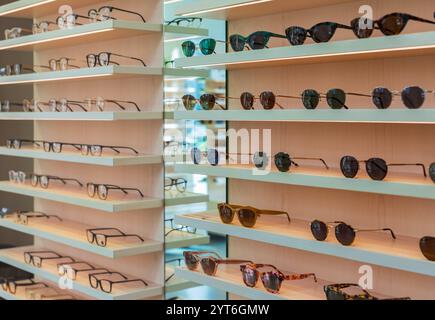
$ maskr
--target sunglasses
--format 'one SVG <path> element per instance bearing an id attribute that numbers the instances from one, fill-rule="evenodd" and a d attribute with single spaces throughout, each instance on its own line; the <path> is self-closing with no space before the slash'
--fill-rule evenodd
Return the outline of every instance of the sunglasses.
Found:
<path id="1" fill-rule="evenodd" d="M 247 206 L 243 206 L 221 203 L 217 205 L 220 217 L 223 223 L 228 224 L 232 223 L 236 214 L 240 223 L 245 227 L 249 228 L 253 228 L 256 223 L 258 218 L 262 215 L 269 215 L 273 216 L 282 215 L 286 215 L 289 223 L 291 222 L 289 214 L 286 212 L 281 211 L 265 210 L 260 210 L 253 207 Z"/>
<path id="2" fill-rule="evenodd" d="M 131 147 L 119 146 L 114 146 L 94 145 L 88 145 L 82 144 L 78 146 L 80 146 L 81 154 L 85 156 L 91 155 L 92 156 L 102 156 L 104 149 L 108 149 L 116 153 L 116 154 L 120 154 L 121 150 L 130 151 L 137 155 L 140 153 L 135 149 Z"/>
<path id="3" fill-rule="evenodd" d="M 224 264 L 228 265 L 229 264 L 233 264 L 254 263 L 248 260 L 244 260 L 222 259 L 216 252 L 198 251 L 184 251 L 183 254 L 187 268 L 191 271 L 197 270 L 199 264 L 201 264 L 202 269 L 205 274 L 209 276 L 215 276 L 219 265 Z M 202 255 L 208 255 L 205 257 L 201 258 Z"/>
<path id="4" fill-rule="evenodd" d="M 35 67 L 46 69 L 48 69 L 51 71 L 65 71 L 70 69 L 71 68 L 75 68 L 77 69 L 81 67 L 72 64 L 69 62 L 76 59 L 66 57 L 62 57 L 58 59 L 50 59 L 48 62 L 48 66 L 44 65 L 35 65 Z"/>
<path id="5" fill-rule="evenodd" d="M 108 272 L 108 270 L 103 268 L 97 268 L 93 266 L 86 262 L 77 261 L 79 262 L 67 263 L 69 264 L 62 263 L 57 265 L 58 274 L 61 276 L 65 276 L 69 279 L 72 280 L 76 280 L 79 273 L 91 273 L 89 274 L 105 271 L 103 272 Z"/>
<path id="6" fill-rule="evenodd" d="M 300 165 L 293 160 L 300 160 L 317 161 L 322 162 L 322 163 L 327 170 L 329 170 L 329 167 L 325 161 L 321 158 L 298 157 L 290 157 L 288 153 L 280 152 L 274 156 L 275 164 L 277 168 L 280 172 L 288 172 L 293 164 L 295 167 L 299 167 Z"/>
<path id="7" fill-rule="evenodd" d="M 210 148 L 207 152 L 203 152 L 198 148 L 191 148 L 191 158 L 194 164 L 197 165 L 201 164 L 204 155 L 206 157 L 209 164 L 213 166 L 217 166 L 220 162 L 220 154 L 222 153 L 215 149 Z M 268 163 L 268 157 L 266 153 L 262 152 L 256 152 L 253 154 L 244 154 L 234 153 L 232 154 L 224 153 L 226 159 L 228 160 L 230 155 L 241 156 L 246 155 L 253 156 L 252 160 L 257 169 L 263 169 L 267 167 Z"/>
<path id="8" fill-rule="evenodd" d="M 13 65 L 0 66 L 0 76 L 5 76 L 18 75 L 23 74 L 23 71 L 28 71 L 32 73 L 36 72 L 35 71 L 33 68 L 33 67 L 22 65 L 24 64 L 11 64 Z"/>
<path id="9" fill-rule="evenodd" d="M 46 189 L 49 187 L 50 181 L 59 181 L 64 185 L 65 185 L 69 182 L 73 182 L 78 184 L 81 188 L 83 185 L 79 180 L 71 178 L 63 178 L 56 176 L 45 175 L 31 174 L 30 178 L 31 180 L 31 185 L 34 187 L 38 187 L 38 184 L 41 188 Z"/>
<path id="10" fill-rule="evenodd" d="M 192 234 L 196 234 L 197 230 L 197 228 L 192 227 L 188 226 L 184 226 L 180 225 L 175 226 L 174 221 L 174 219 L 165 219 L 165 224 L 169 223 L 170 227 L 170 230 L 165 233 L 165 237 L 166 237 L 173 232 L 178 231 L 183 231 Z"/>
<path id="11" fill-rule="evenodd" d="M 431 261 L 435 261 L 435 238 L 433 237 L 425 236 L 427 237 L 423 237 L 420 241 L 420 247 L 421 251 L 426 258 Z"/>
<path id="12" fill-rule="evenodd" d="M 32 34 L 32 30 L 27 29 L 19 27 L 12 27 L 14 28 L 4 30 L 5 40 L 13 39 L 21 37 L 25 33 L 30 34 L 28 35 Z"/>
<path id="13" fill-rule="evenodd" d="M 380 299 L 372 295 L 366 290 L 361 288 L 358 284 L 345 283 L 343 284 L 336 284 L 328 285 L 324 286 L 324 290 L 327 300 L 410 300 L 409 297 L 400 298 Z M 362 293 L 353 295 L 347 293 L 342 290 L 349 288 L 356 288 L 362 291 Z"/>
<path id="14" fill-rule="evenodd" d="M 146 241 L 138 235 L 134 234 L 127 234 L 116 228 L 98 228 L 94 229 L 90 229 L 86 230 L 88 243 L 95 244 L 101 247 L 106 247 L 109 239 L 122 238 L 135 238 L 142 242 Z M 109 232 L 117 234 L 105 234 Z"/>
<path id="15" fill-rule="evenodd" d="M 293 281 L 306 279 L 313 276 L 314 281 L 317 282 L 317 278 L 314 273 L 286 275 L 273 265 L 265 264 L 248 264 L 239 266 L 242 273 L 243 280 L 246 286 L 253 288 L 257 285 L 259 279 L 261 279 L 264 287 L 268 292 L 275 294 L 279 293 L 283 282 L 285 280 Z M 259 271 L 259 269 L 268 269 L 271 271 L 263 272 Z"/>
<path id="16" fill-rule="evenodd" d="M 23 145 L 30 145 L 40 147 L 39 141 L 34 140 L 20 139 L 7 139 L 6 142 L 6 147 L 10 149 L 21 149 Z"/>
<path id="17" fill-rule="evenodd" d="M 191 27 L 195 25 L 197 27 L 199 27 L 201 24 L 203 20 L 203 18 L 197 17 L 184 17 L 182 18 L 176 18 L 170 21 L 166 21 L 166 25 L 174 25 L 174 24 L 178 26 L 182 25 Z"/>
<path id="18" fill-rule="evenodd" d="M 164 185 L 165 191 L 169 191 L 175 187 L 178 192 L 183 193 L 186 191 L 187 185 L 187 180 L 183 178 L 175 178 L 165 177 L 165 187 Z"/>
<path id="19" fill-rule="evenodd" d="M 435 94 L 435 90 L 425 90 L 417 86 L 412 86 L 404 88 L 401 92 L 394 91 L 390 91 L 389 89 L 381 87 L 375 88 L 372 93 L 372 100 L 375 105 L 378 109 L 386 109 L 390 107 L 392 103 L 394 96 L 401 96 L 402 101 L 405 106 L 410 109 L 417 109 L 423 106 L 425 102 L 427 95 L 431 94 Z"/>
<path id="20" fill-rule="evenodd" d="M 186 110 L 193 110 L 197 104 L 199 104 L 203 110 L 212 110 L 217 104 L 222 110 L 226 110 L 224 106 L 217 102 L 218 99 L 222 99 L 222 97 L 217 97 L 216 95 L 212 94 L 204 94 L 200 96 L 199 100 L 194 97 L 195 96 L 189 95 L 184 95 L 182 98 L 182 102 Z"/>
<path id="21" fill-rule="evenodd" d="M 381 181 L 385 179 L 388 173 L 388 168 L 392 166 L 416 166 L 421 167 L 423 174 L 426 179 L 427 175 L 425 165 L 420 163 L 410 164 L 400 164 L 392 163 L 394 164 L 389 164 L 384 160 L 380 158 L 371 158 L 367 160 L 363 161 L 358 161 L 355 157 L 351 156 L 343 156 L 340 162 L 340 167 L 343 174 L 346 178 L 355 178 L 357 175 L 360 168 L 359 164 L 362 162 L 365 163 L 366 171 L 370 178 L 377 181 Z"/>
<path id="22" fill-rule="evenodd" d="M 186 41 L 182 43 L 182 50 L 183 54 L 187 57 L 191 57 L 195 54 L 197 49 L 199 49 L 203 55 L 207 55 L 216 54 L 215 50 L 218 42 L 221 43 L 225 43 L 225 41 L 216 40 L 211 38 L 207 38 L 200 41 L 198 46 L 192 41 Z"/>
<path id="23" fill-rule="evenodd" d="M 47 287 L 49 286 L 44 283 L 40 282 L 36 282 L 32 279 L 27 279 L 23 280 L 18 280 L 14 281 L 8 280 L 2 283 L 2 289 L 6 292 L 8 292 L 14 295 L 16 294 L 18 288 L 30 288 L 28 287 L 36 288 L 34 287 L 43 288 L 49 288 Z"/>
<path id="24" fill-rule="evenodd" d="M 87 186 L 87 190 L 89 197 L 94 198 L 97 193 L 100 200 L 107 200 L 110 190 L 122 191 L 124 195 L 128 195 L 128 191 L 135 191 L 143 198 L 144 196 L 142 192 L 138 189 L 134 188 L 126 188 L 114 185 L 106 184 L 100 184 L 88 183 Z"/>
<path id="25" fill-rule="evenodd" d="M 67 256 L 62 256 L 55 252 L 51 251 L 35 251 L 31 252 L 24 252 L 24 260 L 26 264 L 31 264 L 36 267 L 41 268 L 44 261 L 66 260 L 70 260 L 66 263 L 71 263 L 76 261 L 72 258 Z"/>
<path id="26" fill-rule="evenodd" d="M 96 67 L 97 65 L 102 66 L 107 66 L 111 64 L 117 65 L 121 65 L 119 63 L 112 60 L 112 57 L 118 57 L 133 60 L 138 61 L 145 67 L 147 66 L 143 60 L 135 57 L 125 56 L 126 55 L 117 54 L 109 52 L 102 52 L 98 54 L 88 54 L 86 57 L 87 64 L 89 68 Z"/>
<path id="27" fill-rule="evenodd" d="M 401 13 L 392 13 L 382 17 L 378 20 L 372 21 L 364 17 L 355 19 L 351 21 L 351 26 L 355 35 L 359 38 L 369 38 L 373 33 L 373 29 L 379 29 L 384 35 L 389 36 L 394 35 L 398 35 L 404 30 L 407 25 L 409 21 L 415 21 L 432 24 L 435 24 L 435 22 L 414 16 L 409 14 Z M 373 26 L 372 28 L 368 28 L 369 24 Z"/>
<path id="28" fill-rule="evenodd" d="M 306 29 L 298 26 L 294 26 L 287 28 L 285 32 L 287 38 L 291 45 L 303 45 L 308 37 L 313 39 L 316 43 L 320 43 L 329 42 L 335 34 L 338 29 L 344 29 L 351 30 L 352 28 L 348 26 L 342 24 L 331 22 L 324 22 L 317 24 L 309 29 Z"/>
<path id="29" fill-rule="evenodd" d="M 338 221 L 327 223 L 318 220 L 314 220 L 310 226 L 313 237 L 318 241 L 325 241 L 329 234 L 329 228 L 332 228 L 331 224 L 335 224 L 335 236 L 339 243 L 345 246 L 349 246 L 353 244 L 356 237 L 356 233 L 361 232 L 381 232 L 385 231 L 390 233 L 393 239 L 397 239 L 392 229 L 388 228 L 376 229 L 355 229 L 351 226 L 341 221 Z"/>
<path id="30" fill-rule="evenodd" d="M 86 97 L 85 102 L 90 110 L 94 109 L 103 112 L 105 109 L 106 104 L 112 104 L 116 106 L 120 109 L 124 111 L 127 109 L 124 105 L 125 104 L 130 105 L 136 108 L 136 110 L 140 112 L 141 110 L 138 105 L 138 104 L 132 101 L 128 101 L 109 99 L 105 99 L 101 97 L 96 97 L 98 98 L 87 98 Z"/>
<path id="31" fill-rule="evenodd" d="M 128 283 L 142 283 L 145 287 L 149 285 L 144 281 L 140 279 L 129 279 L 124 275 L 120 273 L 116 272 L 103 272 L 101 273 L 97 273 L 89 274 L 89 280 L 90 284 L 93 289 L 99 289 L 106 293 L 112 293 L 113 286 L 120 285 Z M 112 280 L 106 278 L 108 277 L 112 277 L 117 276 L 123 280 Z"/>
<path id="32" fill-rule="evenodd" d="M 49 31 L 50 25 L 56 25 L 56 23 L 51 21 L 42 21 L 38 23 L 33 23 L 32 28 L 32 32 L 33 34 L 37 34 L 47 32 Z"/>
<path id="33" fill-rule="evenodd" d="M 116 18 L 112 17 L 113 10 L 114 11 L 118 11 L 138 16 L 142 21 L 142 22 L 146 23 L 146 21 L 144 17 L 140 14 L 136 12 L 124 9 L 118 7 L 108 6 L 104 6 L 98 9 L 90 9 L 88 12 L 88 16 L 91 21 L 91 22 L 104 21 L 112 19 L 116 20 Z"/>
<path id="34" fill-rule="evenodd" d="M 247 37 L 243 37 L 242 35 L 238 34 L 231 35 L 229 39 L 231 47 L 232 47 L 233 51 L 239 52 L 244 50 L 245 48 L 250 49 L 256 50 L 261 49 L 268 48 L 267 44 L 268 45 L 270 38 L 274 37 L 275 38 L 281 38 L 285 40 L 286 36 L 270 32 L 264 31 L 258 31 L 251 34 Z"/>

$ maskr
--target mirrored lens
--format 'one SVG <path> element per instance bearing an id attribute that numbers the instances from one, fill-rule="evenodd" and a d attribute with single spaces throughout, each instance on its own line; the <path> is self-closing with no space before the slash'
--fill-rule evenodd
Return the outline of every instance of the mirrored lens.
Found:
<path id="1" fill-rule="evenodd" d="M 419 87 L 415 86 L 411 86 L 413 87 L 408 87 L 403 90 L 401 94 L 402 100 L 405 106 L 410 109 L 417 109 L 421 107 L 424 104 L 425 100 L 425 93 L 423 89 Z"/>
<path id="2" fill-rule="evenodd" d="M 354 178 L 357 174 L 359 170 L 359 161 L 355 158 L 351 156 L 343 156 L 340 162 L 340 168 L 343 174 L 346 178 Z"/>
<path id="3" fill-rule="evenodd" d="M 315 109 L 316 109 L 320 101 L 320 97 L 319 93 L 315 90 L 311 89 L 306 89 L 308 90 L 304 90 L 302 94 L 302 101 L 305 108 L 310 110 Z"/>
<path id="4" fill-rule="evenodd" d="M 317 220 L 316 220 L 312 222 L 310 227 L 311 229 L 312 234 L 316 240 L 320 241 L 324 241 L 327 239 L 329 231 L 328 227 L 324 222 Z"/>
<path id="5" fill-rule="evenodd" d="M 348 246 L 352 244 L 354 242 L 356 234 L 353 228 L 347 224 L 341 223 L 335 227 L 335 234 L 338 241 L 343 245 Z"/>
<path id="6" fill-rule="evenodd" d="M 374 180 L 380 181 L 385 179 L 384 178 L 387 176 L 388 172 L 388 168 L 387 164 L 384 159 L 376 158 L 370 158 L 366 163 L 366 169 L 369 176 Z"/>

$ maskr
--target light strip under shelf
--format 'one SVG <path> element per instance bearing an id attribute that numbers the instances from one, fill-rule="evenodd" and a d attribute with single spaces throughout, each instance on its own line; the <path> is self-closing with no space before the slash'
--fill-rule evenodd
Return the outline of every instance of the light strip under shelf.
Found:
<path id="1" fill-rule="evenodd" d="M 209 9 L 208 9 L 197 11 L 190 13 L 183 14 L 180 16 L 186 16 L 201 15 L 201 14 L 225 10 L 239 7 L 251 5 L 254 5 L 267 2 L 274 1 L 272 0 L 257 0 L 259 1 L 254 1 L 247 3 L 237 4 L 226 6 Z"/>

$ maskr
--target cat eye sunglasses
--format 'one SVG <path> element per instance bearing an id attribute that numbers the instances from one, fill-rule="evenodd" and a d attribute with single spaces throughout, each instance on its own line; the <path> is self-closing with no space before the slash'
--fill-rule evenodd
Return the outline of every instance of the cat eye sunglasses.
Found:
<path id="1" fill-rule="evenodd" d="M 313 39 L 313 41 L 317 43 L 321 43 L 330 41 L 335 34 L 338 29 L 344 29 L 351 30 L 353 29 L 349 26 L 333 22 L 323 22 L 318 24 L 317 24 L 309 29 L 297 26 L 293 26 L 286 29 L 285 33 L 287 38 L 291 45 L 303 45 L 308 37 Z"/>
<path id="2" fill-rule="evenodd" d="M 239 34 L 234 34 L 229 37 L 231 47 L 232 47 L 233 51 L 239 52 L 244 50 L 245 48 L 250 49 L 256 50 L 261 49 L 268 48 L 269 41 L 271 37 L 285 39 L 287 36 L 265 31 L 258 31 L 253 33 L 246 37 Z"/>

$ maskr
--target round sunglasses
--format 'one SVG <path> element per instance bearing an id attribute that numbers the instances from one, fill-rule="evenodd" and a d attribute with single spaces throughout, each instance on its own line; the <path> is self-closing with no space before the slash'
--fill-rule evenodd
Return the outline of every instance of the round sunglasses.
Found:
<path id="1" fill-rule="evenodd" d="M 285 32 L 287 38 L 291 45 L 303 45 L 308 37 L 313 39 L 317 43 L 321 43 L 330 41 L 335 34 L 338 28 L 351 30 L 352 28 L 349 26 L 333 22 L 323 22 L 316 25 L 309 29 L 301 28 L 303 27 L 294 26 L 287 28 Z"/>
<path id="2" fill-rule="evenodd" d="M 325 161 L 321 158 L 296 157 L 292 157 L 291 158 L 289 154 L 283 152 L 279 152 L 274 156 L 275 162 L 275 164 L 277 168 L 280 172 L 288 172 L 293 164 L 296 168 L 300 165 L 293 160 L 296 160 L 320 161 L 328 171 L 329 167 Z"/>
<path id="3" fill-rule="evenodd" d="M 422 253 L 427 259 L 431 261 L 435 261 L 435 237 L 431 237 L 427 236 L 421 239 L 419 245 L 420 243 L 420 248 Z"/>
<path id="4" fill-rule="evenodd" d="M 388 168 L 392 166 L 417 166 L 422 168 L 422 171 L 425 178 L 427 177 L 426 169 L 424 165 L 420 163 L 410 164 L 406 164 L 394 163 L 388 164 L 384 159 L 378 158 L 371 158 L 367 160 L 361 161 L 352 156 L 343 156 L 340 162 L 340 168 L 343 174 L 347 178 L 355 178 L 359 171 L 360 167 L 359 163 L 365 163 L 366 171 L 370 178 L 377 181 L 381 181 L 385 179 L 388 173 Z"/>
<path id="5" fill-rule="evenodd" d="M 270 32 L 264 31 L 258 31 L 251 34 L 247 37 L 245 37 L 239 34 L 234 34 L 230 36 L 229 41 L 230 39 L 230 44 L 233 50 L 237 52 L 243 51 L 245 48 L 250 49 L 256 50 L 268 48 L 269 39 L 273 37 L 277 38 L 281 38 L 285 39 L 286 36 Z"/>
<path id="6" fill-rule="evenodd" d="M 328 223 L 323 222 L 318 220 L 314 220 L 310 226 L 313 237 L 318 241 L 325 241 L 329 234 L 329 230 L 332 226 L 330 225 L 335 224 L 335 236 L 339 243 L 345 246 L 349 246 L 353 244 L 355 240 L 357 232 L 376 232 L 385 231 L 390 232 L 393 239 L 397 239 L 392 229 L 388 228 L 376 229 L 355 229 L 351 226 L 341 221 L 336 221 Z"/>
<path id="7" fill-rule="evenodd" d="M 216 101 L 220 98 L 213 94 L 202 94 L 198 100 L 194 96 L 190 95 L 184 95 L 182 98 L 182 102 L 185 109 L 190 111 L 194 109 L 195 108 L 197 104 L 199 104 L 203 110 L 210 110 L 214 109 L 215 105 L 218 105 L 221 109 L 225 110 L 225 107 Z"/>
<path id="8" fill-rule="evenodd" d="M 184 251 L 183 254 L 187 268 L 191 271 L 196 271 L 200 263 L 202 269 L 206 275 L 213 276 L 215 275 L 220 264 L 235 264 L 254 263 L 248 260 L 243 260 L 223 259 L 215 252 L 200 251 L 194 252 L 196 251 Z M 206 256 L 201 258 L 200 257 L 206 255 Z"/>
<path id="9" fill-rule="evenodd" d="M 372 100 L 375 106 L 379 109 L 386 109 L 390 107 L 392 103 L 394 96 L 400 96 L 403 103 L 407 108 L 412 109 L 417 109 L 423 106 L 424 103 L 428 94 L 435 94 L 435 90 L 425 90 L 417 86 L 411 86 L 405 88 L 400 92 L 394 91 L 390 91 L 389 89 L 381 87 L 375 88 L 372 93 Z"/>

